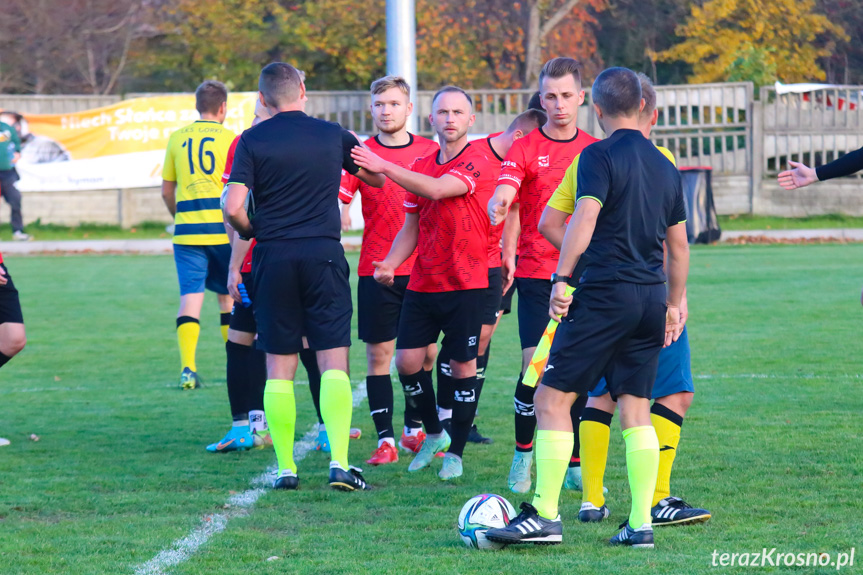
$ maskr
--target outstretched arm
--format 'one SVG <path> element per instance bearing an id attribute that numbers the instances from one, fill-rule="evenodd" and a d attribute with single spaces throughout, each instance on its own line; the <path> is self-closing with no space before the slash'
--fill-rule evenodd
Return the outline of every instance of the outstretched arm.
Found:
<path id="1" fill-rule="evenodd" d="M 449 174 L 436 178 L 415 172 L 384 160 L 365 147 L 357 146 L 352 149 L 352 158 L 357 165 L 366 170 L 381 173 L 406 190 L 419 196 L 433 200 L 438 200 L 450 197 L 461 196 L 469 192 L 468 185 L 458 178 Z"/>
<path id="2" fill-rule="evenodd" d="M 517 189 L 513 186 L 505 184 L 499 184 L 496 188 L 493 196 L 488 204 L 487 211 L 491 225 L 499 225 L 505 221 L 509 210 L 517 193 Z"/>

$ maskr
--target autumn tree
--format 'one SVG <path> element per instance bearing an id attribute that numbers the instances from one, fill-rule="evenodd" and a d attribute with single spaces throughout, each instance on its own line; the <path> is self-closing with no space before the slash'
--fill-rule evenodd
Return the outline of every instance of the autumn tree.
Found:
<path id="1" fill-rule="evenodd" d="M 291 23 L 288 12 L 281 5 L 265 0 L 223 0 L 217 3 L 206 0 L 151 0 L 148 4 L 147 22 L 152 29 L 150 37 L 136 46 L 133 54 L 135 61 L 135 75 L 139 80 L 131 79 L 128 86 L 133 89 L 153 89 L 157 84 L 163 91 L 193 89 L 202 79 L 211 78 L 225 82 L 229 89 L 255 89 L 261 67 L 280 54 L 285 36 L 282 32 L 289 30 Z"/>
<path id="2" fill-rule="evenodd" d="M 817 0 L 818 11 L 824 14 L 833 22 L 841 22 L 848 35 L 847 39 L 837 38 L 835 49 L 823 59 L 822 64 L 827 76 L 826 80 L 831 83 L 858 84 L 863 83 L 863 2 L 856 0 Z"/>
<path id="3" fill-rule="evenodd" d="M 689 19 L 677 29 L 677 34 L 685 40 L 658 55 L 660 60 L 670 61 L 679 60 L 693 65 L 693 74 L 688 78 L 691 83 L 726 81 L 742 62 L 752 62 L 753 57 L 760 59 L 759 73 L 773 68 L 777 78 L 785 82 L 824 80 L 825 74 L 817 60 L 830 54 L 830 37 L 847 38 L 842 28 L 814 10 L 816 0 L 709 0 L 702 5 L 693 5 Z"/>
<path id="4" fill-rule="evenodd" d="M 127 63 L 131 44 L 144 33 L 141 18 L 143 0 L 3 0 L 0 4 L 0 47 L 3 57 L 0 79 L 5 90 L 45 93 L 55 92 L 105 94 L 114 92 Z"/>

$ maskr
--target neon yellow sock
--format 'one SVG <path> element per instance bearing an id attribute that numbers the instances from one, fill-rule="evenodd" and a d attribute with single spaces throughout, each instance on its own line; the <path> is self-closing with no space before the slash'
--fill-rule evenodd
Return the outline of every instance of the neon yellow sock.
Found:
<path id="1" fill-rule="evenodd" d="M 583 503 L 589 502 L 598 508 L 606 504 L 603 490 L 604 474 L 606 468 L 610 438 L 610 425 L 596 420 L 586 419 L 589 415 L 586 408 L 579 427 L 580 441 L 580 454 L 582 473 L 583 497 Z"/>
<path id="2" fill-rule="evenodd" d="M 623 436 L 626 446 L 626 459 L 632 502 L 629 524 L 634 530 L 645 524 L 651 525 L 651 502 L 656 483 L 659 455 L 659 447 L 655 429 L 651 426 L 641 426 L 627 429 L 623 431 Z"/>
<path id="3" fill-rule="evenodd" d="M 177 334 L 180 354 L 181 366 L 182 370 L 188 367 L 191 371 L 196 372 L 196 349 L 200 331 L 200 326 L 198 320 L 189 316 L 183 316 L 177 319 Z"/>
<path id="4" fill-rule="evenodd" d="M 296 408 L 293 385 L 293 381 L 285 380 L 269 379 L 266 383 L 264 395 L 264 409 L 277 459 L 280 472 L 287 469 L 297 473 L 297 467 L 293 457 L 294 448 L 296 415 Z"/>
<path id="5" fill-rule="evenodd" d="M 657 505 L 659 501 L 666 497 L 670 496 L 670 480 L 672 468 L 681 434 L 681 426 L 661 415 L 651 412 L 651 419 L 661 448 L 659 455 L 658 475 L 652 502 L 652 506 Z"/>
<path id="6" fill-rule="evenodd" d="M 231 316 L 231 312 L 220 312 L 220 329 L 225 344 L 228 340 L 228 333 L 230 320 Z"/>
<path id="7" fill-rule="evenodd" d="M 558 501 L 563 482 L 574 445 L 574 432 L 538 430 L 536 435 L 535 452 L 537 469 L 536 476 L 536 489 L 532 503 L 542 517 L 549 519 L 555 519 L 558 515 Z"/>
<path id="8" fill-rule="evenodd" d="M 348 460 L 348 453 L 352 412 L 352 394 L 350 380 L 346 372 L 338 370 L 327 370 L 321 376 L 320 410 L 326 428 L 331 450 L 331 461 L 337 463 L 345 470 L 349 469 Z"/>

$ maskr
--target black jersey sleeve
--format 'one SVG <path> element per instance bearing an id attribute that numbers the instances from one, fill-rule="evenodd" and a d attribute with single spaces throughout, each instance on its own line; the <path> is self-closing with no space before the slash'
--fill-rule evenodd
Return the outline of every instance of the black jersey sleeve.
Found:
<path id="1" fill-rule="evenodd" d="M 686 210 L 686 206 L 682 184 L 682 180 L 678 173 L 675 179 L 674 199 L 670 216 L 668 219 L 668 225 L 670 226 L 679 224 L 685 222 L 688 218 Z"/>
<path id="2" fill-rule="evenodd" d="M 577 173 L 577 182 L 576 203 L 585 198 L 591 198 L 599 202 L 601 206 L 605 206 L 611 186 L 611 169 L 607 153 L 597 147 L 589 146 L 582 151 L 580 156 Z"/>
<path id="3" fill-rule="evenodd" d="M 360 169 L 354 161 L 351 155 L 351 151 L 355 146 L 359 146 L 360 144 L 359 140 L 350 132 L 342 128 L 343 167 L 345 171 L 352 175 L 356 174 Z"/>
<path id="4" fill-rule="evenodd" d="M 846 154 L 834 161 L 816 168 L 816 173 L 819 180 L 823 181 L 839 177 L 851 175 L 863 169 L 863 148 Z"/>

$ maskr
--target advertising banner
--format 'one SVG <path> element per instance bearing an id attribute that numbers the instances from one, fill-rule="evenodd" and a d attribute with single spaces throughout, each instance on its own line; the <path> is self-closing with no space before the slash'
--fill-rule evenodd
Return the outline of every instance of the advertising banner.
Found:
<path id="1" fill-rule="evenodd" d="M 21 178 L 17 185 L 21 191 L 61 191 L 151 187 L 160 186 L 162 166 L 169 136 L 175 131 L 199 119 L 193 94 L 133 98 L 113 105 L 70 114 L 24 114 L 18 128 L 22 138 L 22 154 L 16 168 Z M 230 93 L 228 100 L 228 112 L 225 126 L 238 134 L 250 125 L 253 118 L 257 92 Z M 0 120 L 11 124 L 14 118 L 8 111 L 0 112 Z"/>

